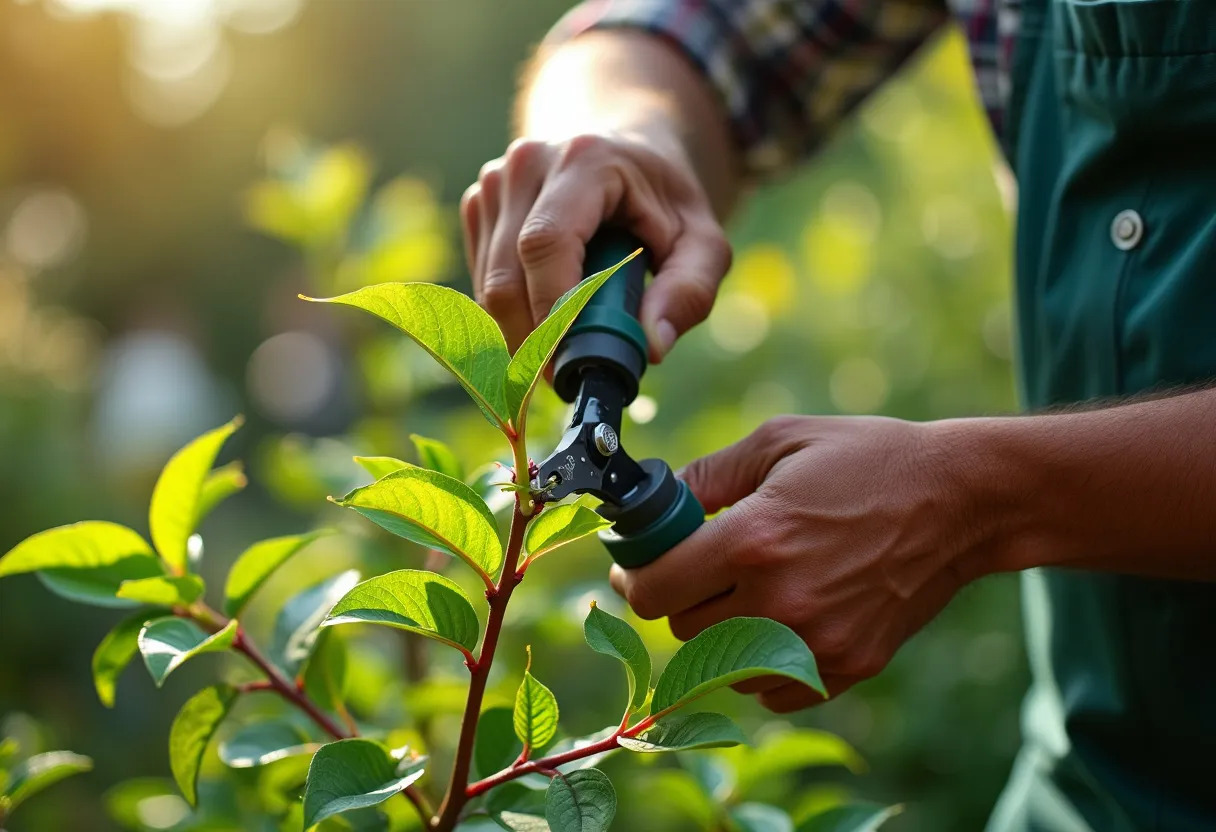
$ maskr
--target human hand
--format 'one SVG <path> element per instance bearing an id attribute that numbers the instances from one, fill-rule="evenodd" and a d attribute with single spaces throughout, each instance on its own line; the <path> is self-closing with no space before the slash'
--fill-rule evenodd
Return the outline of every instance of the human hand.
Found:
<path id="1" fill-rule="evenodd" d="M 882 670 L 900 646 L 934 616 L 976 572 L 971 565 L 986 539 L 978 524 L 963 522 L 972 515 L 946 449 L 937 443 L 933 425 L 870 417 L 781 417 L 769 421 L 744 440 L 689 465 L 681 475 L 709 513 L 732 506 L 652 564 L 629 571 L 614 565 L 610 582 L 644 620 L 668 616 L 673 634 L 685 641 L 715 623 L 736 616 L 767 616 L 795 629 L 813 651 L 829 693 L 836 694 Z M 765 677 L 735 686 L 776 712 L 791 712 L 823 701 L 812 689 L 779 677 Z"/>
<path id="2" fill-rule="evenodd" d="M 704 191 L 677 146 L 620 135 L 584 134 L 565 141 L 516 140 L 503 156 L 484 165 L 478 180 L 465 192 L 461 205 L 466 251 L 475 297 L 500 323 L 512 352 L 549 312 L 557 299 L 581 279 L 584 246 L 602 224 L 616 222 L 639 238 L 652 254 L 655 278 L 644 296 L 640 317 L 648 338 L 652 363 L 660 362 L 678 336 L 707 317 L 730 261 L 730 249 Z"/>

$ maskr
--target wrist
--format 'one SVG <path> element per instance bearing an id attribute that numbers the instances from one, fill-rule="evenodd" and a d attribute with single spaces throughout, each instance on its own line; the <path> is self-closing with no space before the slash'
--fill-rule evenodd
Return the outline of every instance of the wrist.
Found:
<path id="1" fill-rule="evenodd" d="M 954 567 L 967 582 L 990 574 L 1021 570 L 1048 563 L 1052 546 L 1044 503 L 1050 500 L 1045 471 L 1037 463 L 1022 433 L 1027 420 L 1012 417 L 950 419 L 925 424 L 932 458 L 939 460 L 943 478 L 947 482 L 958 528 Z"/>

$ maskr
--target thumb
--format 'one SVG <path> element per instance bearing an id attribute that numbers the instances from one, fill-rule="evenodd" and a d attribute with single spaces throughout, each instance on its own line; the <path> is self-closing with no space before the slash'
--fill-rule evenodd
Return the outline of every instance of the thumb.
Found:
<path id="1" fill-rule="evenodd" d="M 671 251 L 661 264 L 644 296 L 640 316 L 648 337 L 652 361 L 658 364 L 670 350 L 676 339 L 708 316 L 714 303 L 719 285 L 729 268 L 731 259 L 730 247 L 717 223 L 709 217 L 690 220 L 686 217 L 685 231 L 675 240 Z"/>
<path id="2" fill-rule="evenodd" d="M 747 437 L 719 451 L 691 462 L 678 473 L 679 478 L 686 482 L 708 515 L 735 504 L 757 490 L 776 462 L 784 455 L 784 443 L 777 443 L 767 436 L 769 429 L 766 424 Z"/>

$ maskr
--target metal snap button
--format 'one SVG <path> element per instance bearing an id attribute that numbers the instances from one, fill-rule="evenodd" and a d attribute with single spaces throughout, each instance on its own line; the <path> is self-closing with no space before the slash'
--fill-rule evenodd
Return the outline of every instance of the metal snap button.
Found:
<path id="1" fill-rule="evenodd" d="M 1122 251 L 1127 251 L 1136 247 L 1142 238 L 1144 230 L 1144 221 L 1137 211 L 1129 209 L 1117 214 L 1112 222 L 1110 232 L 1113 244 Z"/>

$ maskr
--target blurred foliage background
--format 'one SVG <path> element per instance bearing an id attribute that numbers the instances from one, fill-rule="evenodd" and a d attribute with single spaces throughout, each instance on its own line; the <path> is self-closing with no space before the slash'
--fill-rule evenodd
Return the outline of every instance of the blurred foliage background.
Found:
<path id="1" fill-rule="evenodd" d="M 360 480 L 351 452 L 408 455 L 411 431 L 450 441 L 471 469 L 500 453 L 494 432 L 416 348 L 377 323 L 297 301 L 297 292 L 332 292 L 383 280 L 444 280 L 467 289 L 454 203 L 482 164 L 504 148 L 514 76 L 533 45 L 569 4 L 560 0 L 506 3 L 497 0 L 0 0 L 0 552 L 37 530 L 91 516 L 146 529 L 145 506 L 158 468 L 183 441 L 241 411 L 250 419 L 233 444 L 247 463 L 252 485 L 206 520 L 207 575 L 216 581 L 247 542 L 328 522 L 351 532 L 314 546 L 267 589 L 278 600 L 353 563 L 369 574 L 420 562 L 422 554 L 331 512 L 322 499 Z M 976 101 L 960 37 L 951 31 L 870 102 L 804 170 L 758 191 L 731 226 L 737 258 L 712 317 L 646 378 L 624 438 L 636 455 L 662 454 L 676 465 L 729 443 L 778 413 L 879 413 L 918 420 L 1013 410 L 1008 299 L 1011 189 Z M 1001 787 L 1017 742 L 1017 707 L 1025 682 L 1014 580 L 997 577 L 972 586 L 903 650 L 886 674 L 792 721 L 841 734 L 869 761 L 860 777 L 823 772 L 779 784 L 790 807 L 843 786 L 866 798 L 909 805 L 891 829 L 978 830 Z M 39 742 L 92 755 L 98 768 L 21 809 L 10 830 L 111 830 L 169 828 L 181 813 L 135 819 L 112 786 L 131 777 L 166 777 L 166 728 L 180 703 L 217 669 L 197 661 L 157 693 L 141 670 L 124 676 L 115 711 L 100 706 L 89 682 L 90 652 L 119 613 L 68 605 L 27 576 L 0 583 L 0 715 Z M 593 543 L 541 564 L 516 601 L 494 695 L 508 697 L 529 641 L 537 646 L 535 672 L 556 690 L 570 733 L 591 733 L 614 719 L 620 691 L 600 680 L 617 669 L 582 646 L 579 625 L 591 597 L 619 612 L 604 579 L 607 560 Z M 364 714 L 423 717 L 438 736 L 452 729 L 463 694 L 457 667 L 439 666 L 427 684 L 404 682 L 420 658 L 397 639 L 368 634 L 351 645 L 362 668 L 351 681 L 352 706 Z M 627 805 L 680 785 L 619 764 L 623 830 L 695 828 L 687 814 L 641 820 Z M 565 415 L 560 402 L 545 392 L 533 420 L 538 458 Z M 750 701 L 725 693 L 713 702 L 756 733 L 771 720 Z M 663 624 L 644 629 L 656 653 L 675 647 Z M 241 818 L 240 792 L 215 797 L 230 817 Z M 239 819 L 213 828 L 263 828 Z"/>

